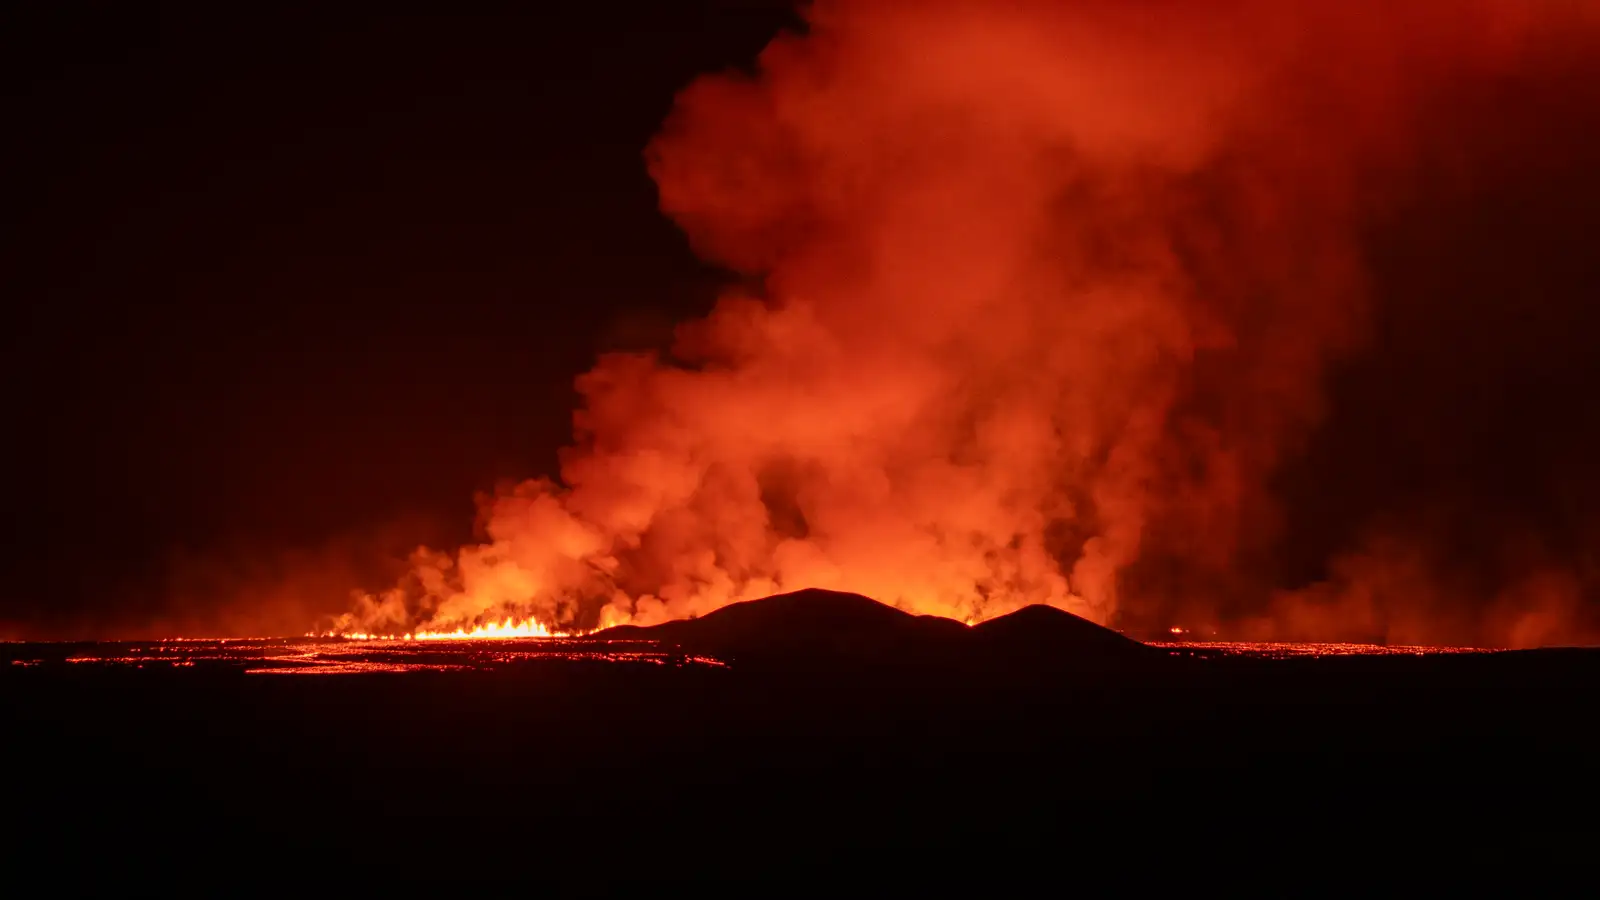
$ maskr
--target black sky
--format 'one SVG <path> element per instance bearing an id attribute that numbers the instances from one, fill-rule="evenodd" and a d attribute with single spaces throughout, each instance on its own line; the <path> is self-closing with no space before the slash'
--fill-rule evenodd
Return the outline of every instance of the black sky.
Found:
<path id="1" fill-rule="evenodd" d="M 524 4 L 449 15 L 407 15 L 337 4 L 8 4 L 0 19 L 5 100 L 2 280 L 10 316 L 3 347 L 10 456 L 5 502 L 12 523 L 2 619 L 47 622 L 105 605 L 110 586 L 147 577 L 175 545 L 201 553 L 222 545 L 297 546 L 419 513 L 452 528 L 470 529 L 473 491 L 552 467 L 555 448 L 569 435 L 573 380 L 599 348 L 655 339 L 668 322 L 709 306 L 715 275 L 697 263 L 657 205 L 640 154 L 679 89 L 700 72 L 748 63 L 790 16 L 783 3 L 704 0 L 639 6 Z"/>

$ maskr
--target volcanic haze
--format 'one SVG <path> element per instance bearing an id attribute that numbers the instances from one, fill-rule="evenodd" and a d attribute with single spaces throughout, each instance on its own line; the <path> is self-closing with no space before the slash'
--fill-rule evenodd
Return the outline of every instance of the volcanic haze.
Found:
<path id="1" fill-rule="evenodd" d="M 685 618 L 740 600 L 811 587 L 861 593 L 909 610 L 975 622 L 1043 602 L 1109 625 L 1253 618 L 1257 636 L 1350 637 L 1341 611 L 1361 607 L 1355 630 L 1381 638 L 1416 586 L 1385 576 L 1385 556 L 1351 545 L 1324 584 L 1284 584 L 1271 563 L 1286 530 L 1276 479 L 1326 418 L 1331 368 L 1367 347 L 1376 310 L 1363 236 L 1370 224 L 1404 203 L 1426 157 L 1425 110 L 1462 85 L 1489 81 L 1536 63 L 1552 43 L 1592 39 L 1598 18 L 1591 3 L 1517 0 L 1413 0 L 1376 7 L 1345 2 L 1050 2 L 819 0 L 806 9 L 807 31 L 775 38 L 752 71 L 707 75 L 686 88 L 646 155 L 662 206 L 704 257 L 739 275 L 742 285 L 658 352 L 606 354 L 578 383 L 583 402 L 558 480 L 530 480 L 481 502 L 482 542 L 450 554 L 421 549 L 405 582 L 361 600 L 334 628 L 389 633 L 528 617 L 569 629 Z M 1534 631 L 1486 587 L 1467 639 L 1502 644 L 1570 637 L 1578 621 Z M 1532 602 L 1540 616 L 1570 600 L 1582 577 L 1537 568 L 1559 598 Z M 1426 618 L 1406 636 L 1428 640 Z"/>

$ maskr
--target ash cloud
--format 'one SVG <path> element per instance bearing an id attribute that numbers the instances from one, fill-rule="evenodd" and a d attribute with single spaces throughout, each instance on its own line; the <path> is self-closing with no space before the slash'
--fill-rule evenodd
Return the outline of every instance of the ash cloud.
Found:
<path id="1" fill-rule="evenodd" d="M 709 75 L 686 88 L 646 156 L 664 209 L 704 255 L 757 287 L 724 296 L 708 318 L 683 324 L 663 352 L 608 354 L 577 383 L 584 402 L 558 480 L 532 480 L 482 502 L 482 542 L 452 554 L 421 552 L 405 584 L 368 598 L 340 624 L 374 631 L 465 624 L 512 615 L 577 626 L 691 616 L 733 601 L 810 586 L 857 591 L 916 611 L 977 620 L 1040 601 L 1128 629 L 1201 620 L 1263 636 L 1345 637 L 1350 632 L 1421 641 L 1552 642 L 1579 632 L 1587 576 L 1563 549 L 1512 529 L 1480 528 L 1477 542 L 1519 562 L 1470 578 L 1422 514 L 1440 498 L 1377 494 L 1330 513 L 1330 499 L 1384 479 L 1381 453 L 1369 471 L 1340 467 L 1380 423 L 1356 413 L 1396 402 L 1380 388 L 1348 389 L 1393 357 L 1394 308 L 1423 322 L 1455 301 L 1426 280 L 1413 285 L 1383 267 L 1382 248 L 1406 245 L 1410 223 L 1519 170 L 1507 160 L 1538 159 L 1544 145 L 1502 148 L 1496 117 L 1466 112 L 1483 93 L 1592 46 L 1598 17 L 1581 3 L 1407 2 L 1376 9 L 1335 2 L 1114 3 L 821 1 L 807 8 L 808 32 L 777 37 L 753 71 Z M 1544 86 L 1553 97 L 1575 89 L 1571 70 Z"/>

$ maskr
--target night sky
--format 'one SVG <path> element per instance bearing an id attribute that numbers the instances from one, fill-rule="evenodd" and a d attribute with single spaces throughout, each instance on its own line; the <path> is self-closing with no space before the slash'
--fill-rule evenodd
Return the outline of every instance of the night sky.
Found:
<path id="1" fill-rule="evenodd" d="M 673 320 L 710 308 L 718 275 L 695 260 L 675 227 L 660 214 L 641 154 L 678 90 L 700 72 L 747 64 L 790 16 L 784 3 L 724 1 L 646 5 L 640 12 L 581 5 L 439 16 L 339 12 L 322 4 L 270 4 L 250 14 L 212 4 L 9 4 L 0 22 L 6 102 L 3 280 L 9 319 L 3 352 L 10 449 L 5 503 L 12 522 L 0 619 L 45 624 L 135 609 L 175 551 L 232 556 L 311 546 L 404 522 L 386 544 L 469 537 L 474 491 L 554 467 L 554 451 L 571 434 L 572 382 L 600 349 L 658 343 Z"/>
<path id="2" fill-rule="evenodd" d="M 173 615 L 172 574 L 198 565 L 226 571 L 296 554 L 341 555 L 365 577 L 364 560 L 471 537 L 474 494 L 504 479 L 554 472 L 576 400 L 571 383 L 603 349 L 661 346 L 674 322 L 708 311 L 726 275 L 697 259 L 658 203 L 641 154 L 681 89 L 700 73 L 746 64 L 793 15 L 782 2 L 670 2 L 630 8 L 575 4 L 428 17 L 280 3 L 245 14 L 232 5 L 14 3 L 0 15 L 6 117 L 0 278 L 8 311 L 3 360 L 8 431 L 6 582 L 0 593 L 0 636 L 87 633 Z M 1470 86 L 1434 105 L 1437 140 L 1422 153 L 1439 164 L 1365 230 L 1378 317 L 1370 346 L 1332 372 L 1326 422 L 1281 476 L 1287 535 L 1272 563 L 1286 585 L 1302 584 L 1372 521 L 1443 522 L 1441 551 L 1469 556 L 1505 546 L 1506 522 L 1572 567 L 1594 572 L 1600 478 L 1595 329 L 1599 324 L 1600 92 L 1592 64 L 1577 54 L 1505 83 Z"/>

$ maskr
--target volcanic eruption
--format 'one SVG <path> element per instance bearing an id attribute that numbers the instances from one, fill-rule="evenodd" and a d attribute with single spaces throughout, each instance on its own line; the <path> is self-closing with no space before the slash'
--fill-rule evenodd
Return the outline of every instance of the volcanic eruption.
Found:
<path id="1" fill-rule="evenodd" d="M 1399 202 L 1419 167 L 1423 110 L 1455 85 L 1518 71 L 1556 36 L 1595 33 L 1592 5 L 1514 0 L 1418 0 L 1377 9 L 1341 2 L 1039 2 L 820 0 L 806 7 L 804 32 L 778 35 L 751 70 L 708 75 L 688 86 L 645 155 L 662 206 L 700 254 L 738 277 L 707 317 L 683 323 L 667 348 L 605 355 L 577 381 L 582 400 L 558 478 L 530 479 L 481 503 L 481 542 L 450 552 L 419 549 L 402 584 L 361 597 L 332 630 L 395 635 L 497 629 L 566 632 L 699 616 L 734 602 L 813 587 L 864 594 L 912 612 L 977 622 L 1043 603 L 1107 625 L 1257 615 L 1263 635 L 1287 620 L 1333 635 L 1344 623 L 1305 612 L 1339 608 L 1353 589 L 1382 637 L 1385 604 L 1405 604 L 1415 587 L 1378 576 L 1376 564 L 1342 563 L 1321 587 L 1288 593 L 1270 564 L 1286 529 L 1276 478 L 1326 418 L 1329 368 L 1368 346 L 1375 310 L 1363 230 Z M 1514 642 L 1517 615 L 1478 639 Z"/>

